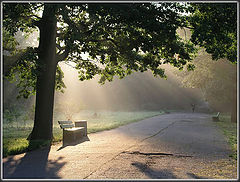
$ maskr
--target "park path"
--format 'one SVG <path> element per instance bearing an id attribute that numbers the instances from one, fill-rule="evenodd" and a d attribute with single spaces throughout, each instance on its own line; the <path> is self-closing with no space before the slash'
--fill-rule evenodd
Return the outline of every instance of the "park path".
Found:
<path id="1" fill-rule="evenodd" d="M 153 117 L 134 123 L 129 124 L 112 130 L 89 134 L 87 139 L 78 144 L 62 148 L 60 143 L 47 148 L 41 149 L 23 154 L 8 157 L 3 159 L 3 179 L 17 179 L 21 178 L 28 179 L 126 179 L 183 179 L 206 178 L 236 178 L 236 169 L 235 165 L 233 166 L 228 156 L 231 151 L 223 135 L 212 121 L 210 115 L 201 113 L 171 113 Z M 226 171 L 223 170 L 228 167 Z"/>

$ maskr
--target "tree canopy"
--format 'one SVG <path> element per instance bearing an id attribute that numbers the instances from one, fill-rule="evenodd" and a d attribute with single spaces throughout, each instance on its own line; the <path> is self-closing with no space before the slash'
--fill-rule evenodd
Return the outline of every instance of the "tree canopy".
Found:
<path id="1" fill-rule="evenodd" d="M 226 58 L 233 63 L 237 63 L 237 3 L 191 3 L 191 12 L 192 14 L 189 19 L 189 24 L 190 22 L 192 33 L 191 40 L 194 44 L 205 48 L 207 53 L 211 54 L 213 60 L 217 60 L 221 58 Z"/>
<path id="2" fill-rule="evenodd" d="M 145 4 L 50 4 L 54 10 L 57 23 L 56 41 L 57 57 L 57 61 L 75 62 L 75 68 L 79 70 L 79 80 L 86 80 L 91 79 L 97 74 L 101 75 L 100 83 L 104 83 L 106 80 L 111 81 L 116 74 L 120 79 L 135 71 L 141 71 L 152 70 L 153 74 L 165 77 L 164 70 L 159 67 L 162 64 L 169 63 L 181 70 L 185 64 L 190 69 L 194 68 L 190 62 L 195 50 L 191 42 L 186 42 L 176 34 L 177 28 L 183 26 L 182 17 L 178 12 L 184 11 L 185 7 L 176 3 L 168 3 L 152 4 L 149 3 Z M 34 28 L 41 28 L 44 24 L 39 14 L 43 9 L 45 4 L 29 3 L 20 3 L 16 4 L 11 3 L 7 4 L 3 4 L 3 28 L 13 36 L 19 30 L 26 32 L 30 32 Z M 36 68 L 36 61 L 38 58 L 38 48 L 30 47 L 21 58 L 9 74 L 9 77 L 13 79 L 15 73 L 21 71 L 19 75 L 19 87 L 24 88 L 20 92 L 21 96 L 27 97 L 31 94 L 35 92 Z M 65 87 L 62 81 L 63 74 L 59 66 L 57 72 L 56 89 L 60 90 Z M 88 57 L 82 55 L 87 52 Z"/>

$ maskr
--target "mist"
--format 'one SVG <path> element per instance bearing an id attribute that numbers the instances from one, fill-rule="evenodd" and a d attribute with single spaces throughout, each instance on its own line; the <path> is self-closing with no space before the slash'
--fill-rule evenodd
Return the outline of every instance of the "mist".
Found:
<path id="1" fill-rule="evenodd" d="M 207 102 L 199 88 L 189 88 L 183 87 L 182 80 L 176 73 L 176 70 L 170 65 L 161 65 L 165 70 L 168 77 L 167 80 L 159 77 L 154 77 L 150 71 L 144 72 L 136 72 L 122 79 L 116 78 L 111 82 L 107 82 L 103 85 L 98 84 L 99 77 L 97 76 L 91 80 L 82 81 L 78 80 L 78 71 L 61 61 L 60 65 L 64 73 L 64 82 L 66 86 L 63 93 L 56 91 L 55 96 L 55 106 L 54 104 L 55 111 L 72 110 L 70 111 L 76 113 L 82 110 L 97 110 L 126 111 L 158 110 L 180 110 L 191 111 L 191 104 L 196 104 L 196 112 L 203 112 L 210 111 Z M 35 96 L 33 96 L 27 100 L 21 99 L 16 101 L 17 90 L 15 84 L 9 84 L 9 82 L 4 79 L 4 106 L 12 105 L 11 102 L 20 105 L 24 104 L 27 107 L 34 104 Z M 36 32 L 26 39 L 24 39 L 22 33 L 19 32 L 17 37 L 22 49 L 28 46 L 37 47 L 37 42 L 38 32 Z M 189 38 L 189 31 L 184 32 L 182 29 L 179 33 L 187 39 Z M 8 66 L 4 65 L 4 69 Z M 29 41 L 34 39 L 34 41 Z"/>
<path id="2" fill-rule="evenodd" d="M 123 111 L 159 110 L 186 110 L 191 111 L 191 105 L 192 103 L 196 104 L 201 111 L 207 111 L 208 107 L 204 101 L 199 90 L 190 88 L 183 88 L 175 75 L 166 69 L 167 75 L 168 76 L 167 80 L 159 77 L 154 77 L 151 72 L 136 72 L 122 79 L 115 78 L 112 82 L 107 82 L 103 85 L 98 84 L 99 77 L 86 81 L 79 81 L 77 70 L 66 64 L 62 63 L 60 65 L 64 73 L 64 82 L 67 88 L 66 88 L 64 93 L 56 92 L 55 99 L 55 109 L 64 108 L 71 109 L 76 112 L 83 110 L 100 110 Z"/>

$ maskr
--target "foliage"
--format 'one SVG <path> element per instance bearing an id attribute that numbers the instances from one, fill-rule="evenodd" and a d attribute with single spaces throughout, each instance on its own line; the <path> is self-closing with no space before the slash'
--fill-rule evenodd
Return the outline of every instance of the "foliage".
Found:
<path id="1" fill-rule="evenodd" d="M 51 6 L 56 12 L 55 16 L 58 22 L 58 29 L 56 33 L 57 51 L 57 61 L 70 61 L 75 63 L 75 67 L 79 72 L 79 79 L 83 81 L 91 79 L 97 74 L 101 75 L 99 82 L 103 83 L 107 80 L 111 82 L 116 74 L 120 79 L 136 71 L 144 71 L 151 70 L 155 76 L 166 77 L 163 69 L 159 67 L 162 64 L 170 64 L 182 70 L 185 64 L 190 71 L 195 67 L 190 62 L 195 52 L 194 46 L 191 42 L 182 40 L 176 33 L 176 29 L 183 25 L 183 19 L 179 12 L 185 11 L 185 7 L 177 3 L 165 3 L 153 4 L 149 3 L 143 4 L 134 4 L 52 4 Z M 13 36 L 18 30 L 28 32 L 35 28 L 39 27 L 42 21 L 39 11 L 49 4 L 33 3 L 3 3 L 3 27 Z M 18 72 L 19 76 L 18 85 L 20 89 L 20 96 L 26 98 L 36 92 L 36 81 L 38 66 L 41 66 L 38 61 L 38 48 L 28 48 L 28 50 L 13 69 L 9 78 L 13 78 Z M 58 66 L 56 89 L 62 90 L 65 86 L 62 80 L 63 74 Z M 83 53 L 88 53 L 88 57 L 83 56 Z"/>
<path id="2" fill-rule="evenodd" d="M 28 98 L 32 95 L 35 95 L 36 91 L 36 84 L 37 76 L 42 73 L 37 70 L 37 64 L 36 60 L 38 59 L 37 53 L 36 53 L 34 48 L 28 47 L 25 52 L 25 53 L 21 55 L 16 64 L 12 66 L 11 70 L 7 73 L 5 77 L 11 82 L 17 82 L 17 88 L 19 88 L 19 94 L 17 98 L 23 97 L 24 98 Z M 66 88 L 65 83 L 64 85 L 63 78 L 64 78 L 63 73 L 60 67 L 58 66 L 57 65 L 56 78 L 56 83 L 55 88 L 60 91 L 63 92 L 63 88 Z"/>
<path id="3" fill-rule="evenodd" d="M 237 20 L 236 3 L 190 3 L 188 7 L 183 4 L 177 3 L 150 3 L 142 4 L 138 3 L 120 4 L 89 4 L 53 4 L 52 6 L 55 10 L 58 23 L 58 29 L 56 33 L 57 39 L 57 50 L 59 61 L 74 62 L 76 68 L 79 72 L 79 80 L 86 80 L 91 79 L 97 74 L 101 75 L 99 82 L 103 83 L 107 80 L 111 82 L 116 74 L 120 79 L 136 71 L 141 71 L 152 70 L 153 74 L 165 77 L 164 70 L 159 66 L 162 64 L 171 64 L 181 70 L 187 65 L 188 70 L 194 70 L 194 65 L 190 63 L 193 56 L 196 52 L 193 43 L 200 46 L 205 47 L 207 52 L 211 54 L 214 59 L 226 58 L 232 62 L 236 63 L 237 39 L 236 40 Z M 3 19 L 4 35 L 3 42 L 4 48 L 15 48 L 17 44 L 13 37 L 19 30 L 29 33 L 38 27 L 41 22 L 41 17 L 39 12 L 44 10 L 45 3 L 3 3 Z M 34 48 L 28 48 L 26 52 L 12 69 L 9 79 L 18 81 L 18 87 L 21 88 L 19 96 L 27 98 L 36 92 L 36 86 L 38 51 Z M 176 34 L 177 28 L 181 27 L 188 26 L 187 21 L 192 31 L 191 40 L 184 40 Z M 63 82 L 63 73 L 58 66 L 56 80 L 56 89 L 62 91 L 65 86 Z M 190 16 L 182 14 L 185 12 L 191 12 Z M 83 53 L 88 53 L 87 59 Z M 18 79 L 14 79 L 18 73 Z"/>
<path id="4" fill-rule="evenodd" d="M 15 82 L 18 81 L 17 86 L 20 89 L 18 97 L 28 98 L 31 95 L 35 94 L 36 88 L 36 80 L 37 74 L 36 63 L 37 55 L 34 51 L 34 48 L 30 48 L 30 46 L 23 55 L 18 59 L 17 63 L 13 66 L 12 67 L 9 73 L 7 73 L 6 78 L 8 78 L 11 82 Z"/>
<path id="5" fill-rule="evenodd" d="M 63 93 L 64 93 L 64 90 L 62 89 L 66 88 L 66 86 L 63 81 L 64 75 L 63 71 L 62 71 L 60 66 L 58 65 L 57 64 L 56 76 L 55 89 Z"/>
<path id="6" fill-rule="evenodd" d="M 211 54 L 213 60 L 217 60 L 221 58 L 227 58 L 231 63 L 237 63 L 237 3 L 190 3 L 190 6 L 192 14 L 189 19 L 189 22 L 192 30 L 192 34 L 191 41 L 195 44 L 205 48 L 207 53 Z"/>
<path id="7" fill-rule="evenodd" d="M 34 30 L 31 28 L 36 28 L 34 25 L 35 22 L 39 20 L 39 18 L 36 12 L 37 12 L 41 9 L 43 5 L 42 4 L 34 3 L 3 3 L 3 13 L 4 11 L 3 25 L 7 32 L 9 32 L 10 35 L 14 36 L 15 33 L 19 30 L 26 32 L 31 32 Z"/>
<path id="8" fill-rule="evenodd" d="M 3 37 L 2 35 L 3 39 L 3 46 L 4 50 L 11 51 L 12 54 L 16 53 L 14 51 L 16 50 L 16 46 L 19 44 L 13 36 L 7 31 L 3 28 L 2 31 L 3 29 Z"/>

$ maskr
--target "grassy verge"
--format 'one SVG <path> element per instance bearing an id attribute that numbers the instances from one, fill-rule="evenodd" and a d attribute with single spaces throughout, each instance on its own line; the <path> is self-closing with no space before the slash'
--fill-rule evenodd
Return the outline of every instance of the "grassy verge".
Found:
<path id="1" fill-rule="evenodd" d="M 236 160 L 237 160 L 237 123 L 232 123 L 231 120 L 231 116 L 228 114 L 220 114 L 219 119 L 220 121 L 215 123 L 217 123 L 217 124 L 223 132 L 225 136 L 226 136 L 229 143 L 231 147 L 233 152 L 230 156 L 231 157 Z"/>
<path id="2" fill-rule="evenodd" d="M 93 117 L 94 112 L 90 111 L 86 111 L 88 112 L 83 112 L 76 114 L 74 118 L 82 118 L 88 120 L 88 133 L 92 133 L 111 129 L 134 122 L 140 121 L 141 120 L 159 115 L 165 113 L 162 111 L 155 111 L 151 112 L 147 111 L 137 112 L 99 112 L 97 117 Z M 3 127 L 3 157 L 11 155 L 19 154 L 28 151 L 36 149 L 44 145 L 48 145 L 46 141 L 40 141 L 34 144 L 30 144 L 26 139 L 31 131 L 31 127 L 25 128 Z M 63 116 L 58 117 L 60 118 L 55 118 L 54 125 L 53 134 L 54 138 L 53 143 L 62 141 L 62 131 L 58 125 L 56 120 L 62 120 Z"/>

